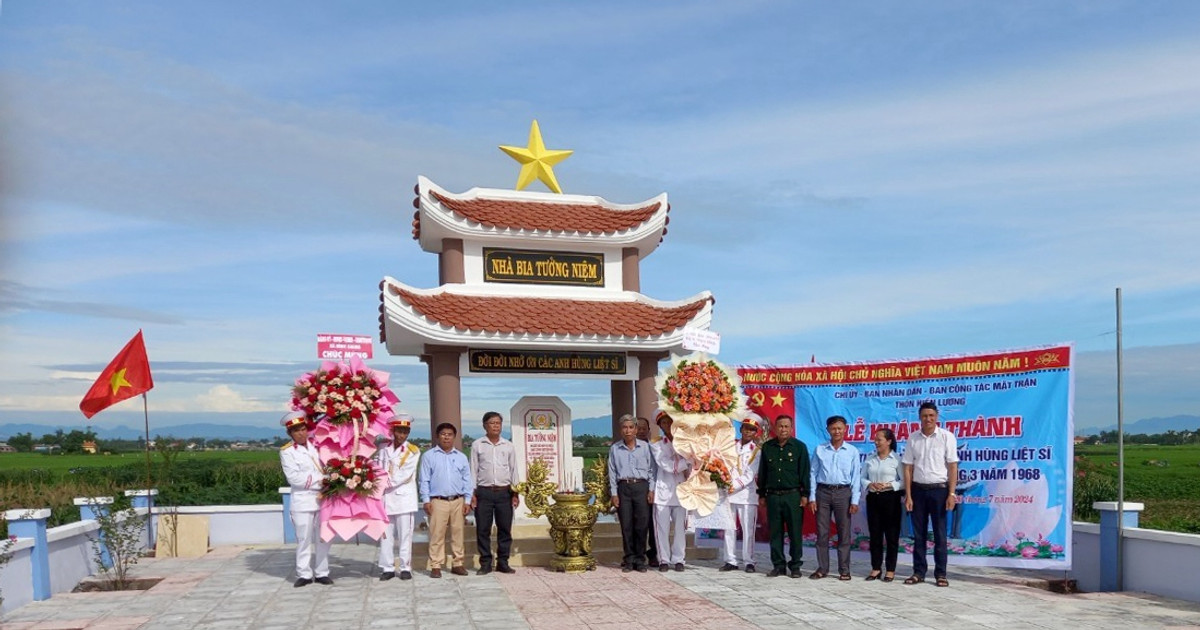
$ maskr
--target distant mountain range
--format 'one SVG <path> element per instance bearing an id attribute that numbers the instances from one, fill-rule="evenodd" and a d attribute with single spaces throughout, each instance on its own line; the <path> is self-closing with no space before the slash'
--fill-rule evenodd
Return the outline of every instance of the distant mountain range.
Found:
<path id="1" fill-rule="evenodd" d="M 221 439 L 239 441 L 270 439 L 283 436 L 285 431 L 278 425 L 279 413 L 224 413 L 194 414 L 179 412 L 163 412 L 151 415 L 149 432 L 152 439 L 156 436 L 183 438 Z M 92 429 L 99 439 L 112 440 L 116 439 L 135 440 L 145 435 L 144 419 L 140 413 L 124 414 L 131 417 L 121 417 L 116 411 L 110 417 L 91 423 L 58 421 L 66 414 L 50 412 L 23 412 L 0 414 L 0 442 L 16 434 L 29 433 L 37 440 L 60 429 L 64 431 Z M 611 419 L 607 416 L 574 419 L 572 423 L 573 434 L 577 436 L 586 434 L 607 435 L 611 433 Z M 413 427 L 413 437 L 430 438 L 430 430 L 427 423 L 419 421 Z M 482 427 L 477 423 L 466 422 L 463 427 L 464 433 L 475 436 L 483 435 Z M 506 426 L 505 435 L 511 434 Z"/>
<path id="2" fill-rule="evenodd" d="M 1170 430 L 1179 431 L 1189 430 L 1193 431 L 1200 430 L 1200 416 L 1192 415 L 1177 415 L 1179 416 L 1147 418 L 1125 423 L 1124 430 L 1125 434 L 1145 434 L 1149 435 L 1164 433 Z M 1104 427 L 1089 427 L 1075 430 L 1077 435 L 1096 435 L 1103 431 L 1113 431 L 1117 430 L 1117 424 Z"/>

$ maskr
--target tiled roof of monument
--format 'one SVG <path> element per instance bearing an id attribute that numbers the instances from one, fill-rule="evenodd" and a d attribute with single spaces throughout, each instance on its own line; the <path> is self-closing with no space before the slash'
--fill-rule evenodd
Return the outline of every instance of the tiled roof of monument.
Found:
<path id="1" fill-rule="evenodd" d="M 662 306 L 635 300 L 598 300 L 470 295 L 445 292 L 438 293 L 416 292 L 385 280 L 381 285 L 381 302 L 386 298 L 384 291 L 397 296 L 415 312 L 433 324 L 471 332 L 574 336 L 653 337 L 668 334 L 685 326 L 713 301 L 710 294 L 691 301 Z M 381 303 L 381 339 L 385 338 L 383 327 L 384 307 Z"/>
<path id="2" fill-rule="evenodd" d="M 532 235 L 562 237 L 566 242 L 585 243 L 605 242 L 626 247 L 637 247 L 644 257 L 666 237 L 670 206 L 665 194 L 636 204 L 617 204 L 596 196 L 475 188 L 462 193 L 454 193 L 441 188 L 426 178 L 419 176 L 413 201 L 412 235 L 426 251 L 440 251 L 442 238 L 486 239 L 524 237 Z"/>

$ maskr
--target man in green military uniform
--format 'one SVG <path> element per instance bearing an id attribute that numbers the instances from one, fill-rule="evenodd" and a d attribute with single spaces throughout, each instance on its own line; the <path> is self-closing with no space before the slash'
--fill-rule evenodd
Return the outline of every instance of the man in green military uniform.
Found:
<path id="1" fill-rule="evenodd" d="M 799 568 L 802 563 L 802 531 L 803 508 L 808 503 L 810 467 L 809 450 L 803 442 L 793 437 L 794 420 L 789 416 L 781 415 L 775 419 L 775 439 L 765 442 L 761 449 L 758 476 L 758 491 L 760 505 L 765 505 L 770 536 L 770 551 L 773 568 L 768 577 L 788 575 L 793 578 L 802 577 Z M 790 563 L 785 555 L 783 540 L 785 530 L 790 540 Z"/>

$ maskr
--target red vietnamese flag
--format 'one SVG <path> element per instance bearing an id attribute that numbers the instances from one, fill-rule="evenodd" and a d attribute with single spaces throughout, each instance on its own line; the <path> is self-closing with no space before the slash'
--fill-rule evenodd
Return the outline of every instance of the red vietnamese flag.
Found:
<path id="1" fill-rule="evenodd" d="M 139 330 L 102 372 L 84 397 L 79 406 L 85 417 L 89 418 L 112 405 L 152 389 L 153 383 L 141 330 Z"/>

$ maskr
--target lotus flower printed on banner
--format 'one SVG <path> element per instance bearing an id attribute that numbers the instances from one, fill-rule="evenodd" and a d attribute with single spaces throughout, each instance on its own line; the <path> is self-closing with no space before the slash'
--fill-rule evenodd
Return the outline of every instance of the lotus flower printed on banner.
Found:
<path id="1" fill-rule="evenodd" d="M 684 357 L 673 357 L 669 365 L 656 379 L 660 408 L 673 418 L 673 443 L 676 453 L 692 462 L 692 476 L 678 486 L 677 493 L 681 505 L 700 518 L 707 517 L 715 511 L 728 512 L 726 494 L 738 456 L 732 420 L 738 419 L 746 413 L 746 396 L 741 392 L 740 379 L 736 373 L 703 353 L 697 353 Z"/>
<path id="2" fill-rule="evenodd" d="M 324 475 L 321 493 L 321 540 L 330 541 L 337 536 L 348 541 L 361 532 L 375 539 L 383 535 L 388 519 L 382 498 L 388 475 L 372 461 L 378 445 L 389 434 L 388 423 L 394 415 L 393 406 L 400 400 L 388 387 L 389 374 L 366 367 L 360 359 L 355 358 L 348 364 L 323 361 L 318 370 L 303 374 L 292 387 L 292 409 L 305 413 L 311 427 L 310 439 L 318 451 Z"/>

